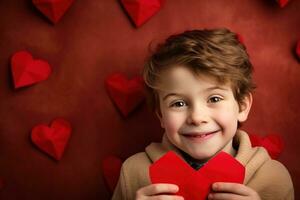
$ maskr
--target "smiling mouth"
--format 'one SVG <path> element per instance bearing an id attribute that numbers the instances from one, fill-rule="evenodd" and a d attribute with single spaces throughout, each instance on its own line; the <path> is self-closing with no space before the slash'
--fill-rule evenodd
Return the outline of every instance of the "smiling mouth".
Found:
<path id="1" fill-rule="evenodd" d="M 199 139 L 197 138 L 202 139 L 207 139 L 211 137 L 212 136 L 214 135 L 212 134 L 219 132 L 219 130 L 210 132 L 202 133 L 188 133 L 182 134 L 183 136 L 191 139 Z"/>

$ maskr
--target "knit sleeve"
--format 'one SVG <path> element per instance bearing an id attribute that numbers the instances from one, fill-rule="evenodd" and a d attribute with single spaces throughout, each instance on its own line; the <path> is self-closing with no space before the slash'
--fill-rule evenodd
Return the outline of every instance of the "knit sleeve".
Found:
<path id="1" fill-rule="evenodd" d="M 294 190 L 292 180 L 288 171 L 284 165 L 279 162 L 275 160 L 269 160 L 257 170 L 252 178 L 247 185 L 255 190 L 260 196 L 262 200 L 294 200 Z"/>
<path id="2" fill-rule="evenodd" d="M 124 170 L 122 166 L 119 179 L 117 185 L 115 189 L 111 200 L 126 200 L 126 189 L 124 187 L 125 183 Z"/>
<path id="3" fill-rule="evenodd" d="M 131 200 L 135 199 L 135 195 L 137 190 L 145 186 L 150 184 L 149 172 L 148 171 L 151 162 L 144 152 L 142 152 L 134 155 L 130 157 L 123 163 L 120 174 L 119 180 L 113 195 L 112 200 Z"/>

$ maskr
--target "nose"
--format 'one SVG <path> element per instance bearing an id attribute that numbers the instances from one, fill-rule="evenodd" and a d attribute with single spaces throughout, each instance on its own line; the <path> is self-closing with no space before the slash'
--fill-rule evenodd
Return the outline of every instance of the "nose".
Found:
<path id="1" fill-rule="evenodd" d="M 199 125 L 207 123 L 209 118 L 209 110 L 206 106 L 202 105 L 196 105 L 192 107 L 190 107 L 190 108 L 187 119 L 187 123 L 188 125 L 199 126 Z"/>

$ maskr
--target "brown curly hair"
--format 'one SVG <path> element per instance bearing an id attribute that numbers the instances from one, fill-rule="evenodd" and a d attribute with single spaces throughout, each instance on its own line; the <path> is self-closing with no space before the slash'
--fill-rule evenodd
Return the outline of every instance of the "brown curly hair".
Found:
<path id="1" fill-rule="evenodd" d="M 225 28 L 221 28 L 217 29 L 210 29 L 186 31 L 180 34 L 170 36 L 164 43 L 159 44 L 155 50 L 146 62 L 143 72 L 144 81 L 146 85 L 147 101 L 150 107 L 154 111 L 159 110 L 159 100 L 157 91 L 159 88 L 158 81 L 162 71 L 174 66 L 185 66 L 191 69 L 196 74 L 205 74 L 216 78 L 219 83 L 225 83 L 230 82 L 235 98 L 240 105 L 244 97 L 255 89 L 255 85 L 253 82 L 252 77 L 253 67 L 249 60 L 249 56 L 244 45 L 240 43 L 236 34 Z"/>

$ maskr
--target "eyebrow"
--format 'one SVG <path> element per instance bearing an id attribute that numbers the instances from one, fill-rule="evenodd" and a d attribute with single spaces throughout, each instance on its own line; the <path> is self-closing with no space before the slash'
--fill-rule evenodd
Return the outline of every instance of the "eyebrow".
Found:
<path id="1" fill-rule="evenodd" d="M 206 89 L 205 90 L 205 91 L 216 90 L 217 89 L 227 91 L 229 90 L 226 88 L 225 88 L 218 86 L 212 86 L 214 87 L 210 87 Z"/>
<path id="2" fill-rule="evenodd" d="M 220 89 L 218 90 L 228 91 L 228 89 L 218 86 L 212 86 L 214 87 L 210 87 L 205 89 L 205 92 Z M 171 93 L 167 94 L 167 95 L 163 97 L 163 101 L 164 100 L 171 96 L 183 96 L 181 94 L 177 93 Z"/>
<path id="3" fill-rule="evenodd" d="M 172 93 L 171 93 L 167 94 L 167 95 L 163 97 L 163 101 L 164 100 L 171 96 L 180 96 L 180 94 Z"/>

